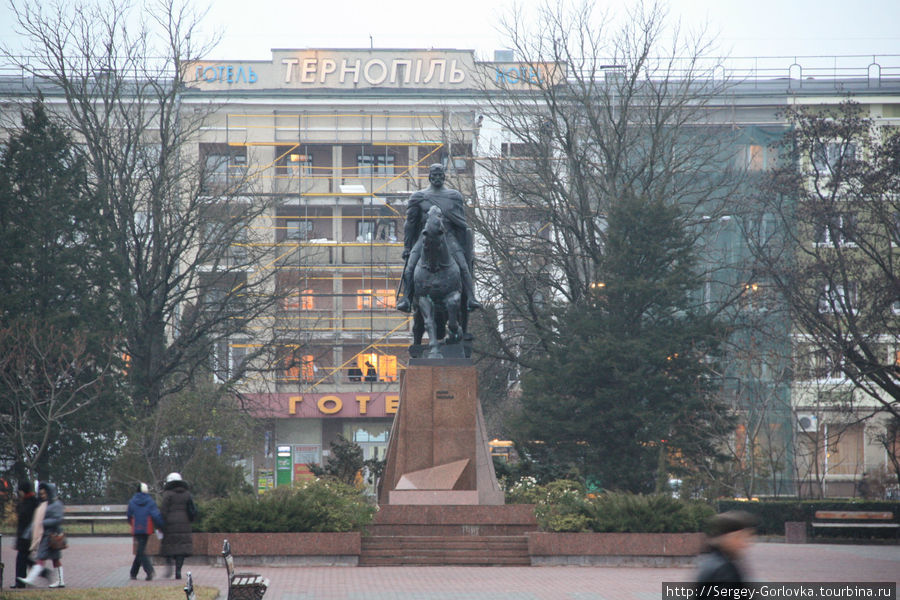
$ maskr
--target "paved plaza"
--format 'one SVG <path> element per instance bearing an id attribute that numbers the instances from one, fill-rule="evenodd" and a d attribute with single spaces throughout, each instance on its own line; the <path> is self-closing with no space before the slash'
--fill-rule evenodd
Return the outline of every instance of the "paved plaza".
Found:
<path id="1" fill-rule="evenodd" d="M 689 582 L 694 571 L 687 568 L 541 567 L 254 567 L 240 570 L 251 570 L 270 578 L 270 587 L 265 600 L 547 600 L 660 600 L 662 582 Z M 752 549 L 745 565 L 753 580 L 767 582 L 850 582 L 875 581 L 900 583 L 900 545 L 876 546 L 758 543 Z M 178 585 L 172 580 L 130 581 L 131 539 L 126 537 L 74 537 L 63 557 L 67 586 L 73 588 Z M 189 564 L 184 569 L 192 572 L 196 585 L 213 586 L 225 591 L 226 571 L 222 568 Z M 15 556 L 9 536 L 3 537 L 2 560 L 6 565 L 0 597 L 14 599 L 18 591 L 8 589 L 12 584 Z"/>

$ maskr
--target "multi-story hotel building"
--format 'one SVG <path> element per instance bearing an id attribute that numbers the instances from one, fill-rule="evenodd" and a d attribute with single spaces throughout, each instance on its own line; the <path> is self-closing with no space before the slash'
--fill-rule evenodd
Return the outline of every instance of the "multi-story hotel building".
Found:
<path id="1" fill-rule="evenodd" d="M 279 295 L 286 295 L 277 313 L 277 326 L 286 346 L 302 347 L 302 360 L 274 374 L 274 381 L 245 381 L 243 390 L 267 425 L 265 451 L 254 459 L 255 480 L 280 485 L 308 474 L 307 463 L 322 463 L 338 433 L 362 446 L 366 458 L 383 458 L 392 419 L 399 401 L 399 377 L 406 364 L 411 337 L 411 318 L 395 309 L 396 293 L 403 267 L 403 232 L 406 199 L 412 192 L 428 186 L 427 169 L 433 162 L 446 165 L 449 185 L 471 196 L 474 148 L 478 138 L 477 99 L 483 84 L 471 52 L 454 50 L 275 50 L 269 62 L 203 62 L 191 68 L 188 88 L 182 98 L 183 107 L 218 105 L 197 141 L 201 159 L 220 168 L 223 185 L 232 177 L 251 180 L 253 193 L 277 198 L 274 211 L 253 238 L 272 246 Z M 239 360 L 249 339 L 231 339 L 227 360 Z"/>
<path id="2" fill-rule="evenodd" d="M 476 183 L 488 174 L 478 166 L 482 157 L 516 153 L 511 137 L 482 109 L 486 84 L 525 89 L 539 74 L 501 55 L 496 62 L 476 62 L 473 52 L 464 50 L 274 50 L 270 61 L 216 61 L 192 65 L 180 109 L 211 112 L 196 141 L 198 157 L 215 173 L 207 185 L 227 187 L 234 181 L 249 182 L 246 196 L 272 199 L 273 211 L 256 222 L 246 244 L 265 244 L 270 261 L 260 268 L 278 269 L 272 293 L 282 297 L 274 322 L 285 348 L 301 349 L 302 359 L 264 376 L 249 377 L 241 383 L 242 393 L 254 403 L 264 434 L 248 474 L 262 488 L 308 477 L 308 463 L 322 463 L 338 433 L 362 446 L 366 458 L 382 457 L 399 399 L 399 382 L 411 340 L 411 319 L 394 308 L 401 271 L 406 197 L 427 185 L 427 166 L 442 162 L 448 171 L 448 184 L 473 199 Z M 853 91 L 872 116 L 891 126 L 900 124 L 900 80 L 882 67 L 811 72 L 779 61 L 780 70 L 747 70 L 735 74 L 740 81 L 710 103 L 716 125 L 742 130 L 739 155 L 748 171 L 763 171 L 775 158 L 768 145 L 786 130 L 779 110 L 789 103 L 834 104 Z M 775 406 L 768 428 L 785 448 L 776 479 L 784 484 L 779 493 L 793 493 L 810 472 L 808 460 L 819 461 L 829 495 L 853 495 L 853 483 L 865 472 L 888 469 L 885 452 L 866 433 L 866 425 L 844 426 L 825 451 L 796 452 L 819 432 L 827 445 L 829 424 L 846 419 L 810 395 L 809 374 L 815 371 L 794 368 L 779 374 L 762 367 L 730 370 L 724 387 L 740 388 L 750 407 L 772 398 Z M 737 262 L 747 252 L 736 219 L 722 219 L 712 243 L 736 262 L 729 284 L 747 286 L 745 311 L 759 311 L 763 305 L 752 298 L 766 283 L 743 279 Z M 241 360 L 255 341 L 249 336 L 232 338 L 217 348 L 217 364 L 225 369 Z M 794 363 L 807 360 L 802 335 L 785 321 L 783 340 Z"/>

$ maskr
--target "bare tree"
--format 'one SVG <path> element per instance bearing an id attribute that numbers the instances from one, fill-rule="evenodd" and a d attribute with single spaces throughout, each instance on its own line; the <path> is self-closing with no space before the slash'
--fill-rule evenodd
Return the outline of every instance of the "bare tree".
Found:
<path id="1" fill-rule="evenodd" d="M 768 182 L 753 203 L 760 208 L 756 222 L 773 221 L 779 234 L 772 236 L 748 236 L 761 274 L 784 295 L 800 340 L 815 359 L 844 382 L 830 410 L 852 412 L 856 421 L 882 412 L 896 419 L 900 414 L 900 382 L 896 348 L 900 325 L 900 286 L 895 251 L 900 241 L 900 194 L 900 164 L 897 160 L 900 138 L 895 129 L 881 125 L 858 104 L 848 101 L 833 107 L 790 106 L 785 116 L 792 126 L 781 147 L 783 160 L 769 175 Z"/>
<path id="2" fill-rule="evenodd" d="M 760 494 L 779 496 L 785 494 L 790 479 L 793 475 L 789 462 L 792 445 L 790 398 L 791 362 L 772 350 L 776 347 L 770 339 L 763 338 L 758 330 L 753 335 L 742 337 L 740 347 L 736 344 L 729 354 L 732 368 L 729 372 L 735 374 L 723 378 L 723 393 L 738 415 L 738 425 L 733 434 L 723 439 L 722 444 L 731 460 L 724 474 L 710 473 L 711 477 L 728 486 L 732 494 L 752 498 Z"/>
<path id="3" fill-rule="evenodd" d="M 709 100 L 727 86 L 703 61 L 710 48 L 702 35 L 691 38 L 676 28 L 667 28 L 667 13 L 658 5 L 638 6 L 618 31 L 586 1 L 573 9 L 547 2 L 535 15 L 515 14 L 502 24 L 519 64 L 512 74 L 485 72 L 486 115 L 500 133 L 480 132 L 475 226 L 482 242 L 478 271 L 486 298 L 499 308 L 497 334 L 487 345 L 506 358 L 533 367 L 532 352 L 542 355 L 555 326 L 546 311 L 551 305 L 578 303 L 606 284 L 604 269 L 607 218 L 611 204 L 624 197 L 662 199 L 682 207 L 682 224 L 699 241 L 711 232 L 724 212 L 723 200 L 739 184 L 730 159 L 731 132 L 714 124 L 716 117 Z"/>
<path id="4" fill-rule="evenodd" d="M 199 149 L 198 135 L 214 105 L 183 107 L 188 66 L 212 47 L 200 43 L 197 26 L 202 17 L 177 0 L 162 0 L 140 11 L 118 0 L 90 3 L 12 1 L 11 5 L 27 45 L 25 57 L 6 52 L 6 58 L 16 64 L 48 98 L 61 100 L 57 115 L 81 144 L 91 176 L 92 190 L 107 221 L 107 247 L 114 265 L 109 284 L 115 289 L 121 336 L 116 342 L 127 359 L 127 371 L 137 415 L 149 415 L 162 400 L 184 388 L 200 368 L 207 368 L 219 349 L 241 335 L 253 348 L 236 371 L 218 369 L 226 381 L 239 377 L 254 361 L 255 356 L 269 353 L 271 337 L 266 327 L 250 329 L 250 323 L 267 324 L 278 299 L 272 281 L 276 269 L 250 269 L 267 261 L 252 224 L 271 208 L 265 201 L 247 199 L 254 180 L 236 149 L 227 146 Z"/>
<path id="5" fill-rule="evenodd" d="M 885 468 L 885 475 L 889 476 L 893 470 L 893 476 L 900 484 L 900 419 L 894 418 L 889 418 L 886 423 L 879 423 L 873 433 L 873 437 L 884 450 L 891 466 Z"/>
<path id="6" fill-rule="evenodd" d="M 503 24 L 516 65 L 489 65 L 485 74 L 485 117 L 478 134 L 477 202 L 473 222 L 480 239 L 479 288 L 495 311 L 482 351 L 524 368 L 522 437 L 551 444 L 587 474 L 595 474 L 608 487 L 620 486 L 637 491 L 666 489 L 671 472 L 685 472 L 717 452 L 712 445 L 691 445 L 729 428 L 728 418 L 713 420 L 712 413 L 727 412 L 713 393 L 712 377 L 720 346 L 728 333 L 714 318 L 741 293 L 726 271 L 735 267 L 710 252 L 721 250 L 713 241 L 727 215 L 725 201 L 740 184 L 733 133 L 711 100 L 728 86 L 704 59 L 711 49 L 703 35 L 684 35 L 659 5 L 638 6 L 617 29 L 586 1 L 576 6 L 547 3 L 534 15 L 514 14 Z M 704 293 L 704 283 L 721 283 L 715 297 Z"/>
<path id="7" fill-rule="evenodd" d="M 11 444 L 16 465 L 25 469 L 26 475 L 33 479 L 39 465 L 60 427 L 73 415 L 88 408 L 99 396 L 97 392 L 108 373 L 108 366 L 96 365 L 97 357 L 90 352 L 84 334 L 63 332 L 53 327 L 19 323 L 0 330 L 0 346 L 4 349 L 0 357 L 0 381 L 5 392 L 0 397 L 0 431 Z"/>

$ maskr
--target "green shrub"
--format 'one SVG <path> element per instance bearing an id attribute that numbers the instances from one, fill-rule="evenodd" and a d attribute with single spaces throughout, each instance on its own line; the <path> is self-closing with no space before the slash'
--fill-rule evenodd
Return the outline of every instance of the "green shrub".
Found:
<path id="1" fill-rule="evenodd" d="M 351 486 L 328 479 L 311 480 L 295 487 L 279 487 L 258 497 L 253 495 L 237 495 L 205 503 L 201 509 L 201 518 L 197 530 L 211 532 L 341 532 L 362 530 L 373 518 L 375 509 L 360 492 Z"/>
<path id="2" fill-rule="evenodd" d="M 519 489 L 514 486 L 507 493 L 507 497 L 528 498 L 535 504 L 535 513 L 540 530 L 555 532 L 586 532 L 671 533 L 700 532 L 714 512 L 712 507 L 702 501 L 682 500 L 666 495 L 645 495 L 617 492 L 605 492 L 597 495 L 587 494 L 584 486 L 579 482 L 571 480 L 558 480 L 543 486 L 536 485 L 531 481 L 519 482 Z"/>
<path id="3" fill-rule="evenodd" d="M 680 500 L 667 495 L 644 495 L 625 493 L 608 492 L 599 495 L 590 503 L 591 517 L 591 528 L 597 532 L 667 533 L 697 532 L 702 530 L 706 522 L 714 513 L 711 507 L 701 502 Z"/>
<path id="4" fill-rule="evenodd" d="M 524 476 L 514 480 L 506 478 L 500 479 L 500 484 L 504 491 L 505 495 L 505 502 L 508 504 L 537 504 L 544 491 L 543 487 L 538 485 L 536 478 L 529 476 Z"/>
<path id="5" fill-rule="evenodd" d="M 580 532 L 589 530 L 591 521 L 590 509 L 583 484 L 572 480 L 556 480 L 544 486 L 538 486 L 534 491 L 535 499 L 535 513 L 538 524 L 542 530 L 554 532 Z"/>

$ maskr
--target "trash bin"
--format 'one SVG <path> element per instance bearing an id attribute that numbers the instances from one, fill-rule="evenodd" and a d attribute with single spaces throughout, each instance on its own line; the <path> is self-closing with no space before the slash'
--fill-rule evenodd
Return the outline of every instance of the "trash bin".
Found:
<path id="1" fill-rule="evenodd" d="M 807 543 L 807 526 L 805 522 L 800 522 L 793 521 L 789 522 L 785 522 L 785 543 L 798 544 Z"/>

